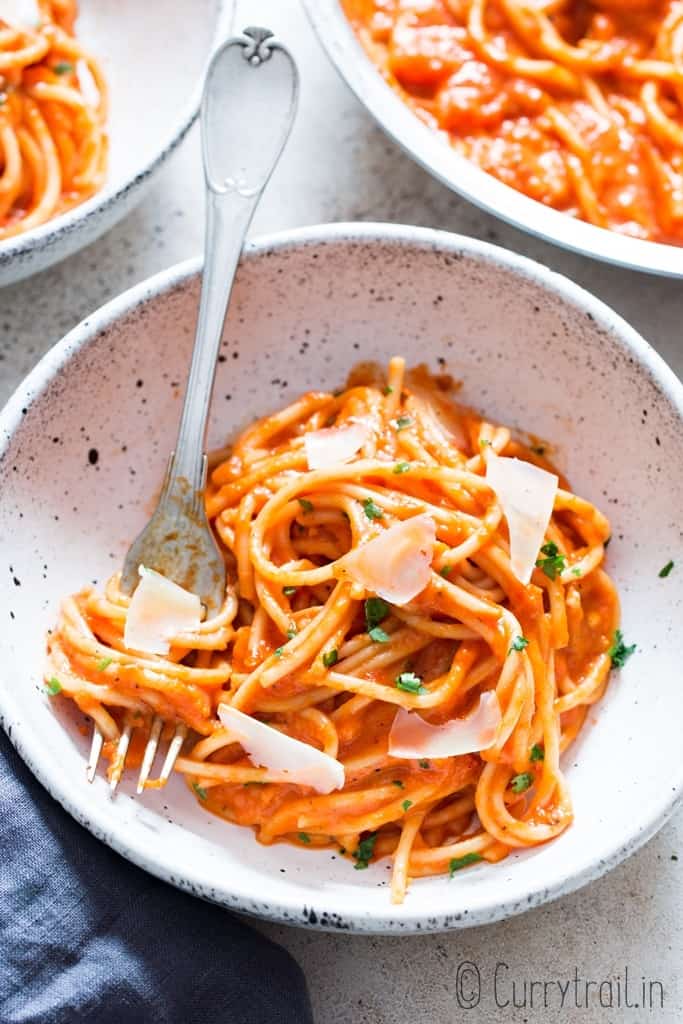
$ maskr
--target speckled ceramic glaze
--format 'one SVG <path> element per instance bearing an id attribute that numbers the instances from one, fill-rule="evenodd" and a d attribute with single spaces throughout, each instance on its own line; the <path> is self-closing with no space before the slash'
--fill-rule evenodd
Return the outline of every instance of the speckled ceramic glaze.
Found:
<path id="1" fill-rule="evenodd" d="M 470 201 L 516 226 L 549 241 L 598 259 L 639 270 L 683 278 L 683 248 L 631 238 L 579 221 L 527 197 L 487 174 L 455 152 L 442 133 L 435 132 L 417 117 L 385 80 L 364 52 L 344 14 L 340 0 L 303 0 L 303 5 L 329 58 L 357 96 L 386 132 L 414 159 L 438 179 Z"/>
<path id="2" fill-rule="evenodd" d="M 0 243 L 0 287 L 44 269 L 94 241 L 133 208 L 156 173 L 183 138 L 198 113 L 204 70 L 214 44 L 229 35 L 234 0 L 147 0 L 81 0 L 77 31 L 81 42 L 99 59 L 110 90 L 110 113 L 108 124 L 110 147 L 108 175 L 103 189 L 79 206 L 37 228 Z"/>
<path id="3" fill-rule="evenodd" d="M 211 445 L 218 445 L 257 415 L 277 408 L 309 388 L 336 388 L 358 359 L 386 360 L 393 353 L 446 368 L 465 382 L 464 398 L 507 424 L 519 425 L 551 441 L 576 490 L 604 508 L 614 524 L 608 563 L 622 593 L 624 634 L 639 650 L 612 683 L 565 762 L 576 813 L 575 825 L 557 841 L 493 865 L 480 864 L 456 876 L 415 881 L 402 908 L 390 905 L 386 860 L 361 873 L 330 853 L 256 844 L 252 834 L 206 814 L 177 779 L 165 791 L 134 799 L 129 779 L 113 803 L 101 777 L 90 787 L 85 779 L 86 738 L 41 687 L 45 631 L 53 622 L 61 596 L 90 582 L 100 584 L 120 565 L 127 546 L 150 510 L 174 436 L 193 333 L 198 293 L 197 263 L 181 265 L 131 290 L 87 319 L 48 354 L 19 389 L 0 418 L 0 665 L 0 705 L 6 730 L 35 774 L 78 820 L 122 854 L 173 884 L 229 907 L 287 922 L 361 931 L 435 930 L 491 921 L 541 903 L 594 879 L 644 842 L 663 823 L 683 790 L 680 733 L 683 711 L 681 623 L 683 584 L 680 515 L 683 499 L 683 387 L 648 345 L 608 308 L 563 278 L 500 249 L 448 234 L 407 227 L 338 224 L 263 240 L 251 247 L 239 273 L 223 341 L 210 428 Z M 666 580 L 657 573 L 671 557 L 678 564 Z"/>

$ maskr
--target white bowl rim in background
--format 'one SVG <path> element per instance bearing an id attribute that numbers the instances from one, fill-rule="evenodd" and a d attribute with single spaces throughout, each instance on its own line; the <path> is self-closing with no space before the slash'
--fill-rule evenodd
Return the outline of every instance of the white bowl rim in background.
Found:
<path id="1" fill-rule="evenodd" d="M 634 238 L 581 221 L 530 198 L 501 182 L 459 154 L 435 131 L 419 119 L 382 76 L 365 52 L 342 9 L 340 0 L 301 0 L 323 48 L 345 82 L 390 138 L 430 174 L 472 203 L 518 228 L 561 247 L 626 268 L 666 276 L 683 277 L 683 247 Z"/>
<path id="2" fill-rule="evenodd" d="M 310 226 L 267 236 L 248 243 L 246 260 L 259 259 L 263 254 L 331 243 L 384 243 L 437 249 L 445 255 L 459 253 L 506 268 L 542 286 L 591 316 L 601 327 L 615 331 L 624 350 L 634 357 L 641 372 L 650 376 L 683 422 L 683 386 L 659 355 L 626 322 L 603 303 L 567 279 L 530 260 L 490 244 L 444 232 L 400 225 L 363 223 Z M 143 842 L 131 842 L 120 828 L 117 833 L 108 817 L 106 800 L 94 809 L 83 802 L 81 790 L 64 785 L 47 752 L 37 742 L 29 721 L 22 720 L 11 687 L 0 688 L 0 718 L 15 747 L 44 786 L 76 820 L 84 823 L 93 833 L 105 839 L 113 849 L 151 873 L 182 888 L 201 892 L 206 881 L 191 863 L 184 866 L 182 877 L 151 856 Z M 602 875 L 646 842 L 665 822 L 683 798 L 683 761 L 677 778 L 671 778 L 661 792 L 661 799 L 637 810 L 608 848 L 602 847 L 578 870 L 542 874 L 524 901 L 500 891 L 499 898 L 477 908 L 460 926 L 489 923 L 568 893 Z M 151 298 L 165 296 L 201 270 L 199 260 L 190 260 L 172 267 L 126 291 L 96 311 L 64 337 L 42 359 L 13 395 L 0 415 L 0 457 L 22 421 L 22 410 L 36 401 L 74 355 L 113 323 Z M 391 907 L 386 889 L 387 915 L 367 919 L 355 910 L 337 906 L 325 906 L 325 897 L 317 893 L 313 898 L 317 911 L 333 916 L 341 912 L 350 930 L 375 933 L 440 930 L 453 923 L 432 915 L 428 923 L 418 906 Z M 312 925 L 316 922 L 301 916 L 301 894 L 294 891 L 291 900 L 282 898 L 261 915 L 276 920 Z M 218 903 L 253 913 L 249 902 L 255 895 L 214 878 L 210 881 Z"/>

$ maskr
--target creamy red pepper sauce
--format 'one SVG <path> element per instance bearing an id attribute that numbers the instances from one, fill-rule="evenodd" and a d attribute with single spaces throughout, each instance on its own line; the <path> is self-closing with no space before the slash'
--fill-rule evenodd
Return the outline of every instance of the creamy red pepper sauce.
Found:
<path id="1" fill-rule="evenodd" d="M 509 186 L 546 205 L 586 221 L 637 238 L 683 245 L 683 5 L 673 0 L 597 0 L 590 2 L 535 0 L 341 0 L 344 8 L 366 51 L 388 81 L 423 121 L 444 135 L 461 154 Z"/>

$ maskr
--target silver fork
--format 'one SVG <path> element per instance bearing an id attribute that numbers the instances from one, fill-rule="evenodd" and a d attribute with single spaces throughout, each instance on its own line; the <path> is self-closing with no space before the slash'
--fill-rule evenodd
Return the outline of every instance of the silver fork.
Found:
<path id="1" fill-rule="evenodd" d="M 203 450 L 216 365 L 228 302 L 246 233 L 262 193 L 283 150 L 293 124 L 298 95 L 298 72 L 292 57 L 267 28 L 250 27 L 221 46 L 211 60 L 205 82 L 200 114 L 203 162 L 206 188 L 206 226 L 204 268 L 195 340 L 176 445 L 168 465 L 157 508 L 128 551 L 121 576 L 121 590 L 131 595 L 138 582 L 140 565 L 154 569 L 200 597 L 207 617 L 216 613 L 224 602 L 226 582 L 225 564 L 206 517 L 204 498 L 208 459 Z M 153 717 L 136 792 L 141 793 L 153 767 L 164 722 L 160 716 Z M 121 778 L 134 725 L 128 720 L 120 736 L 109 785 L 113 794 Z M 166 783 L 188 732 L 184 723 L 177 723 L 158 781 Z M 87 772 L 88 781 L 93 781 L 103 744 L 103 735 L 95 724 Z"/>

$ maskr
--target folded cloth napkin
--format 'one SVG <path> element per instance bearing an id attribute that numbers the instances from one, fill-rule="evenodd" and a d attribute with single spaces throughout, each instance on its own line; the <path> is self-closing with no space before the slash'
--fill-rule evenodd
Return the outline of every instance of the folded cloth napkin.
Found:
<path id="1" fill-rule="evenodd" d="M 0 1023 L 5 1024 L 218 1024 L 313 1024 L 302 970 L 286 952 L 225 911 L 181 893 L 132 866 L 77 825 L 32 777 L 0 730 Z"/>

